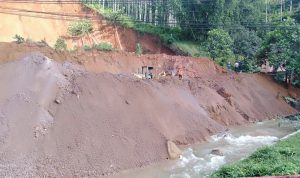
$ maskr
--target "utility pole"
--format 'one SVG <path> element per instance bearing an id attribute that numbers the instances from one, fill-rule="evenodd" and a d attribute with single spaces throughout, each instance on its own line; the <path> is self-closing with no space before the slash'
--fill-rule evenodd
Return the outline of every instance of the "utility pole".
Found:
<path id="1" fill-rule="evenodd" d="M 290 12 L 292 15 L 292 7 L 293 5 L 292 0 L 290 0 Z"/>
<path id="2" fill-rule="evenodd" d="M 266 19 L 265 19 L 267 24 L 268 20 L 268 0 L 265 0 L 266 10 L 265 8 Z"/>

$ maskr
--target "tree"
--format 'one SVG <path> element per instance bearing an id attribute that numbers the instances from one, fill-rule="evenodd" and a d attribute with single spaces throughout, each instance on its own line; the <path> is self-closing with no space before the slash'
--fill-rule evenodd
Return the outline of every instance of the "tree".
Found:
<path id="1" fill-rule="evenodd" d="M 258 54 L 258 58 L 263 62 L 269 61 L 271 65 L 272 65 L 277 69 L 282 66 L 286 67 L 285 68 L 285 81 L 287 85 L 294 81 L 295 76 L 298 77 L 300 76 L 300 53 L 299 49 L 300 45 L 300 26 L 295 23 L 295 20 L 289 18 L 279 26 L 273 31 L 268 33 L 267 36 L 263 42 L 262 46 Z"/>
<path id="2" fill-rule="evenodd" d="M 227 32 L 221 29 L 214 29 L 208 32 L 207 47 L 209 54 L 211 58 L 219 63 L 219 64 L 224 66 L 228 62 L 232 62 L 234 61 L 234 57 L 232 49 L 233 41 Z"/>
<path id="3" fill-rule="evenodd" d="M 234 42 L 233 48 L 233 52 L 238 55 L 240 55 L 243 59 L 248 60 L 254 60 L 255 58 L 255 56 L 261 44 L 261 40 L 254 31 L 250 31 L 242 26 L 241 25 L 238 29 L 230 31 L 230 35 L 232 38 Z"/>

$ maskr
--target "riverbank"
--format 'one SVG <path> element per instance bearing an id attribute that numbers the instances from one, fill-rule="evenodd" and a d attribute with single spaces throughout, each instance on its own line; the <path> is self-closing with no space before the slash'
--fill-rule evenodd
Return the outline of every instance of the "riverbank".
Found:
<path id="1" fill-rule="evenodd" d="M 242 177 L 265 176 L 280 176 L 300 174 L 300 133 L 298 133 L 286 139 L 278 141 L 275 145 L 265 147 L 258 150 L 250 156 L 243 160 L 233 164 L 224 166 L 213 174 L 212 177 Z"/>
<path id="2" fill-rule="evenodd" d="M 224 165 L 233 163 L 247 157 L 257 149 L 267 145 L 270 145 L 292 133 L 294 133 L 295 129 L 292 124 L 287 124 L 279 128 L 279 123 L 283 123 L 281 119 L 274 119 L 271 120 L 233 127 L 226 133 L 214 135 L 206 142 L 183 148 L 183 154 L 181 159 L 164 161 L 159 164 L 133 170 L 123 171 L 118 175 L 113 176 L 108 178 L 133 178 L 131 177 L 148 178 L 158 177 L 165 178 L 208 178 L 215 171 Z M 213 154 L 212 150 L 219 150 L 220 155 Z"/>

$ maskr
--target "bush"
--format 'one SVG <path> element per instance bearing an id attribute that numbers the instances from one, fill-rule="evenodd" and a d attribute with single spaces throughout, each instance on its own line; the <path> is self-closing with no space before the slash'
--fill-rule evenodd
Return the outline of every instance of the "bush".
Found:
<path id="1" fill-rule="evenodd" d="M 84 21 L 79 21 L 71 23 L 68 28 L 68 34 L 72 36 L 79 36 L 90 33 L 93 31 L 93 26 L 91 22 L 87 20 L 82 20 Z"/>
<path id="2" fill-rule="evenodd" d="M 37 44 L 39 47 L 44 47 L 49 46 L 45 39 L 44 40 L 38 41 Z"/>
<path id="3" fill-rule="evenodd" d="M 280 72 L 276 73 L 276 75 L 274 76 L 274 80 L 280 83 L 284 83 L 285 81 L 285 73 L 281 72 Z"/>
<path id="4" fill-rule="evenodd" d="M 135 53 L 138 55 L 144 54 L 143 53 L 143 49 L 140 43 L 137 43 L 136 45 L 136 49 Z"/>
<path id="5" fill-rule="evenodd" d="M 83 48 L 85 51 L 89 51 L 92 50 L 92 47 L 88 45 L 84 45 Z"/>
<path id="6" fill-rule="evenodd" d="M 293 85 L 299 88 L 300 88 L 300 80 L 295 80 L 293 83 Z"/>
<path id="7" fill-rule="evenodd" d="M 259 68 L 257 66 L 255 61 L 253 60 L 248 59 L 244 59 L 241 64 L 241 67 L 242 71 L 246 72 L 253 73 L 259 72 Z"/>
<path id="8" fill-rule="evenodd" d="M 92 45 L 94 46 L 92 47 L 100 51 L 112 51 L 113 49 L 112 45 L 111 44 L 106 42 L 102 42 L 102 43 Z"/>
<path id="9" fill-rule="evenodd" d="M 295 108 L 298 102 L 296 102 L 298 101 L 290 97 L 286 96 L 284 97 L 283 97 L 286 102 L 290 105 Z"/>
<path id="10" fill-rule="evenodd" d="M 213 29 L 208 32 L 207 45 L 207 51 L 208 51 L 211 58 L 216 61 L 219 65 L 226 66 L 226 65 L 229 61 L 232 65 L 235 61 L 234 56 L 233 50 L 232 52 L 233 41 L 227 32 L 221 29 Z"/>
<path id="11" fill-rule="evenodd" d="M 15 39 L 17 44 L 20 44 L 25 42 L 25 39 L 21 36 L 17 34 L 12 38 Z"/>
<path id="12" fill-rule="evenodd" d="M 54 44 L 54 49 L 59 52 L 65 51 L 67 48 L 67 44 L 66 44 L 64 39 L 60 37 L 60 38 L 57 39 L 55 45 Z"/>

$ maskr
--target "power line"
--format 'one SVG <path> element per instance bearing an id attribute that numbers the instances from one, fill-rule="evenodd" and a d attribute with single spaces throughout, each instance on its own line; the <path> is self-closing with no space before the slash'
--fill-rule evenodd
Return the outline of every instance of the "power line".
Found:
<path id="1" fill-rule="evenodd" d="M 98 21 L 98 19 L 93 15 L 73 13 L 65 13 L 51 12 L 35 11 L 23 9 L 4 7 L 0 6 L 0 13 L 14 15 L 19 15 L 33 17 L 38 18 L 53 19 L 73 21 L 77 21 L 81 19 L 88 19 L 92 21 Z M 172 25 L 176 27 L 192 29 L 210 29 L 213 27 L 224 27 L 230 29 L 242 29 L 243 27 L 239 25 L 232 25 L 233 21 L 223 21 L 219 23 L 204 23 L 197 20 L 189 19 L 182 23 L 178 23 L 177 21 L 173 20 L 156 25 L 162 28 L 168 28 Z M 300 27 L 296 25 L 287 27 L 280 25 L 268 23 L 253 23 L 241 22 L 244 27 L 253 28 L 266 28 L 270 29 L 277 28 L 292 29 Z M 132 22 L 148 24 L 152 24 L 152 23 L 134 19 L 133 17 L 128 17 L 124 16 L 122 17 L 127 19 L 115 19 L 114 22 L 122 23 L 127 21 Z M 31 2 L 51 2 L 57 4 L 61 4 L 61 2 L 77 2 L 81 4 L 81 2 L 77 1 L 72 1 L 68 0 L 60 1 L 41 0 L 39 1 L 31 1 Z M 17 0 L 13 1 L 9 0 L 2 0 L 1 2 L 12 2 L 17 3 L 24 2 L 24 0 Z M 25 1 L 27 3 L 30 1 Z M 144 0 L 147 1 L 149 0 Z"/>

